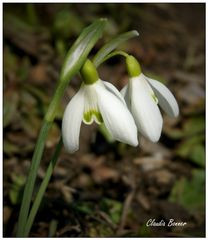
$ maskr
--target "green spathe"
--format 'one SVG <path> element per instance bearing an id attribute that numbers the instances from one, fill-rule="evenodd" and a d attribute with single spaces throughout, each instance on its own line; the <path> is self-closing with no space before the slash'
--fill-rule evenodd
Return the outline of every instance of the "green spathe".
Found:
<path id="1" fill-rule="evenodd" d="M 99 78 L 97 71 L 93 63 L 92 63 L 88 58 L 81 69 L 81 73 L 84 83 L 88 85 L 95 83 Z"/>
<path id="2" fill-rule="evenodd" d="M 131 55 L 130 55 L 126 57 L 126 63 L 128 72 L 131 78 L 132 77 L 136 77 L 140 75 L 141 73 L 141 68 L 139 63 L 136 59 L 136 58 Z"/>

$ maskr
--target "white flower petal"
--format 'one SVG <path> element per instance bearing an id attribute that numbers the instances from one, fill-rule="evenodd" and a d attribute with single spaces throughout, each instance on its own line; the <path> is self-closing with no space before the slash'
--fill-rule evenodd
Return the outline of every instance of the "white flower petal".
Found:
<path id="1" fill-rule="evenodd" d="M 128 108 L 130 109 L 130 102 L 129 89 L 129 85 L 128 84 L 122 88 L 120 92 L 121 94 L 124 98 Z"/>
<path id="2" fill-rule="evenodd" d="M 158 99 L 159 103 L 159 104 L 164 111 L 170 116 L 173 117 L 177 117 L 179 114 L 179 108 L 177 102 L 175 98 L 168 88 L 164 85 L 158 81 L 151 79 L 146 77 L 148 81 L 151 85 Z"/>
<path id="3" fill-rule="evenodd" d="M 130 79 L 130 83 L 131 103 L 131 110 L 139 132 L 144 136 L 150 140 L 156 143 L 159 139 L 161 134 L 163 121 L 160 111 L 152 95 L 153 93 L 151 88 L 145 78 L 143 74 L 139 75 L 141 76 Z"/>
<path id="4" fill-rule="evenodd" d="M 74 96 L 68 104 L 65 110 L 62 123 L 62 132 L 63 142 L 65 147 L 68 152 L 72 153 L 78 150 L 79 148 L 79 137 L 81 124 L 83 116 L 84 108 L 84 91 L 83 87 L 81 87 L 77 94 Z"/>
<path id="5" fill-rule="evenodd" d="M 96 83 L 89 85 L 84 85 L 84 100 L 85 98 L 84 106 L 83 122 L 88 125 L 92 124 L 94 120 L 97 124 L 101 124 L 102 122 L 102 117 L 99 111 L 97 101 L 97 94 L 94 86 L 95 86 Z"/>
<path id="6" fill-rule="evenodd" d="M 120 92 L 124 98 L 126 96 L 128 87 L 128 84 L 126 85 L 122 88 Z"/>
<path id="7" fill-rule="evenodd" d="M 126 103 L 124 99 L 121 94 L 115 86 L 110 83 L 106 81 L 102 81 L 107 89 L 108 90 L 112 93 L 117 97 L 126 105 Z"/>
<path id="8" fill-rule="evenodd" d="M 137 134 L 137 129 L 135 123 L 131 114 L 123 103 L 122 101 L 115 97 L 115 95 L 110 92 L 103 87 L 101 83 L 96 85 L 98 100 L 98 105 L 104 121 L 106 127 L 112 136 L 117 140 L 128 144 L 133 146 L 137 146 L 138 145 Z"/>

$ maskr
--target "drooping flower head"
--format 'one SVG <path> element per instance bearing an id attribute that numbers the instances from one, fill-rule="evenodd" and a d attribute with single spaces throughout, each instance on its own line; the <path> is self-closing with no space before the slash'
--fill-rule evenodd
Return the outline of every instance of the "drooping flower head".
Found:
<path id="1" fill-rule="evenodd" d="M 121 92 L 124 97 L 128 107 L 131 112 L 133 116 L 139 132 L 145 137 L 153 142 L 157 142 L 160 137 L 162 129 L 163 121 L 158 104 L 169 116 L 173 117 L 177 117 L 179 113 L 178 105 L 176 99 L 167 87 L 158 81 L 149 78 L 144 75 L 141 71 L 140 65 L 136 59 L 132 56 L 127 56 L 126 61 L 127 69 L 130 77 L 129 82 L 121 91 Z"/>
<path id="2" fill-rule="evenodd" d="M 109 132 L 114 139 L 128 144 L 134 146 L 138 146 L 137 133 L 137 129 L 133 118 L 127 107 L 125 102 L 122 96 L 118 90 L 111 84 L 107 82 L 100 80 L 98 76 L 97 72 L 94 66 L 90 60 L 87 60 L 82 69 L 81 72 L 84 82 L 81 86 L 79 90 L 71 100 L 68 104 L 65 110 L 63 118 L 62 126 L 62 130 L 63 142 L 65 147 L 68 151 L 72 153 L 79 149 L 79 137 L 82 120 L 86 124 L 92 124 L 94 120 L 98 124 L 104 123 Z"/>

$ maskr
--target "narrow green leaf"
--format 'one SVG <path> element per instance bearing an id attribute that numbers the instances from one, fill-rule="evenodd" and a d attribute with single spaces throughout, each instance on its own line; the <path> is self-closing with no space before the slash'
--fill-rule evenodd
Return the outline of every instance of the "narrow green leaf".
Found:
<path id="1" fill-rule="evenodd" d="M 97 53 L 94 57 L 93 60 L 94 65 L 97 67 L 101 64 L 103 59 L 111 52 L 115 49 L 122 43 L 133 37 L 137 36 L 140 34 L 135 30 L 134 30 L 122 34 L 113 39 L 102 47 Z"/>
<path id="2" fill-rule="evenodd" d="M 58 221 L 54 219 L 52 219 L 52 221 L 50 223 L 49 228 L 49 232 L 48 237 L 55 237 L 57 229 L 58 223 Z"/>
<path id="3" fill-rule="evenodd" d="M 51 121 L 55 118 L 58 106 L 59 106 L 62 95 L 63 97 L 64 91 L 65 89 L 72 77 L 76 74 L 77 74 L 81 67 L 84 63 L 89 53 L 96 43 L 99 38 L 101 37 L 106 21 L 106 19 L 99 19 L 93 23 L 88 27 L 84 29 L 78 38 L 69 50 L 62 68 L 61 72 L 59 85 L 58 85 L 54 96 L 49 106 L 48 112 L 47 113 L 45 117 L 46 121 L 52 122 Z"/>
<path id="4" fill-rule="evenodd" d="M 37 175 L 38 169 L 41 159 L 44 147 L 44 144 L 48 135 L 49 129 L 51 128 L 52 124 L 52 123 L 44 121 L 41 129 L 39 135 L 34 152 L 29 172 L 25 186 L 21 206 L 18 222 L 17 235 L 19 237 L 23 237 L 24 230 L 27 219 L 30 206 L 30 204 L 35 183 L 35 182 Z"/>
<path id="5" fill-rule="evenodd" d="M 83 64 L 87 57 L 87 56 L 97 41 L 101 36 L 106 22 L 106 19 L 99 19 L 83 30 L 81 34 L 72 46 L 69 51 L 66 57 L 61 73 L 61 80 L 69 79 L 70 78 L 79 71 L 79 70 Z"/>
<path id="6" fill-rule="evenodd" d="M 29 233 L 33 223 L 36 215 L 39 208 L 45 192 L 51 177 L 59 155 L 62 147 L 62 139 L 60 139 L 58 144 L 57 145 L 51 160 L 47 169 L 46 173 L 42 182 L 39 189 L 33 204 L 27 220 L 24 231 L 24 235 L 23 236 L 27 237 Z"/>

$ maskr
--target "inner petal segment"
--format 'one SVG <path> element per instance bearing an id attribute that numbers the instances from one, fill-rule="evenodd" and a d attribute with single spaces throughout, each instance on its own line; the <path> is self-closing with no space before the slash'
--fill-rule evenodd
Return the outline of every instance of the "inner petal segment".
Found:
<path id="1" fill-rule="evenodd" d="M 103 120 L 101 115 L 100 112 L 94 109 L 89 109 L 88 111 L 84 112 L 83 118 L 83 122 L 88 125 L 92 124 L 94 120 L 97 124 L 99 124 L 103 123 Z"/>
<path id="2" fill-rule="evenodd" d="M 97 124 L 99 124 L 103 123 L 103 120 L 100 112 L 98 108 L 97 99 L 97 95 L 95 89 L 92 87 L 94 86 L 86 86 L 85 89 L 85 104 L 83 118 L 83 122 L 88 125 L 92 124 L 94 120 Z"/>

